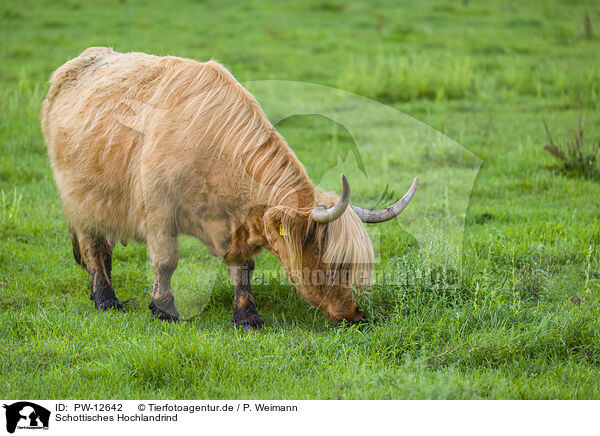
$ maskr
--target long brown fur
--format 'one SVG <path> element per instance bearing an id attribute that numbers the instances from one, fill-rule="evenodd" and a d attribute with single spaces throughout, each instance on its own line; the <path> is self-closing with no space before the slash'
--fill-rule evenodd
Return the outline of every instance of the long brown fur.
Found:
<path id="1" fill-rule="evenodd" d="M 160 57 L 139 53 L 120 54 L 108 48 L 96 47 L 88 49 L 55 71 L 50 80 L 50 89 L 42 105 L 41 124 L 66 219 L 76 232 L 94 235 L 107 235 L 120 239 L 155 240 L 161 235 L 191 234 L 201 240 L 213 254 L 229 261 L 250 259 L 265 247 L 277 255 L 290 276 L 304 268 L 332 270 L 342 267 L 349 270 L 351 283 L 344 286 L 313 286 L 300 279 L 295 285 L 309 303 L 324 310 L 332 319 L 351 318 L 356 308 L 350 289 L 352 285 L 365 286 L 370 280 L 373 262 L 373 250 L 363 225 L 350 207 L 337 221 L 325 226 L 310 220 L 310 210 L 319 203 L 330 206 L 337 201 L 337 196 L 318 192 L 293 152 L 267 119 L 256 101 L 223 66 L 213 61 L 203 63 L 176 57 Z M 287 236 L 279 234 L 280 225 L 286 229 Z"/>

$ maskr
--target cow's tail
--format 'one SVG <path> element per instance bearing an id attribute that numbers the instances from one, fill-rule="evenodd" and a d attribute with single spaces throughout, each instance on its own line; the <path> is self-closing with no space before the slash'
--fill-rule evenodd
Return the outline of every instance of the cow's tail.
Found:
<path id="1" fill-rule="evenodd" d="M 85 269 L 86 267 L 84 263 L 82 262 L 81 251 L 78 238 L 76 232 L 72 229 L 70 229 L 70 233 L 74 257 L 77 263 Z"/>

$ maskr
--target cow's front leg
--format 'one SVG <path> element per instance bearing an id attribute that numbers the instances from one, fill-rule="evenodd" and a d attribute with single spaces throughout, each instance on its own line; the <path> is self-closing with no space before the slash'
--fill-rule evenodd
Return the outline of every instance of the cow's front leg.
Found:
<path id="1" fill-rule="evenodd" d="M 233 318 L 235 325 L 244 328 L 256 329 L 262 327 L 264 321 L 257 311 L 256 305 L 251 290 L 251 280 L 255 265 L 254 259 L 242 261 L 228 262 L 228 265 L 231 279 L 234 286 L 234 301 Z"/>
<path id="2" fill-rule="evenodd" d="M 147 241 L 154 271 L 154 280 L 152 290 L 152 300 L 149 306 L 153 317 L 164 320 L 175 321 L 179 321 L 179 314 L 175 306 L 174 299 L 170 284 L 171 278 L 178 264 L 178 245 L 176 235 L 160 231 L 149 237 Z"/>

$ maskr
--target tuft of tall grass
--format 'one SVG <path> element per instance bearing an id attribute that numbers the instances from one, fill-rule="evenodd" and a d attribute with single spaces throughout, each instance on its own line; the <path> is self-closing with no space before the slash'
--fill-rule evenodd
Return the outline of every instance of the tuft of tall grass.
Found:
<path id="1" fill-rule="evenodd" d="M 517 275 L 516 288 L 522 300 L 533 302 L 537 301 L 543 296 L 546 291 L 546 287 L 547 273 L 535 262 L 532 264 L 526 265 L 518 271 Z"/>
<path id="2" fill-rule="evenodd" d="M 593 144 L 584 143 L 584 133 L 582 125 L 582 114 L 583 110 L 581 109 L 579 114 L 578 127 L 573 139 L 558 145 L 554 142 L 547 124 L 544 119 L 543 122 L 549 143 L 543 148 L 554 156 L 557 161 L 555 165 L 546 166 L 543 168 L 551 170 L 570 177 L 582 177 L 586 179 L 600 180 L 600 171 L 597 164 L 597 158 L 600 151 L 600 140 Z"/>

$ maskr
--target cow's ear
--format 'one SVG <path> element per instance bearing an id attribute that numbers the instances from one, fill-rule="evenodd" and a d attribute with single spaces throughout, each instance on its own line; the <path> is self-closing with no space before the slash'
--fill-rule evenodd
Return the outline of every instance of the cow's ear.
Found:
<path id="1" fill-rule="evenodd" d="M 264 219 L 264 223 L 265 235 L 269 243 L 271 249 L 276 254 L 280 252 L 284 245 L 288 245 L 289 243 L 301 240 L 306 227 L 307 217 L 296 210 L 288 207 L 280 206 L 270 208 L 265 212 Z"/>

